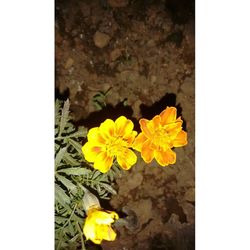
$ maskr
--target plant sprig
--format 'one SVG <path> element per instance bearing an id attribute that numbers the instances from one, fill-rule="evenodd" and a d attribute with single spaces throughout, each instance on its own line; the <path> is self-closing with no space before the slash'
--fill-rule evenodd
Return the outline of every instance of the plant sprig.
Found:
<path id="1" fill-rule="evenodd" d="M 57 250 L 65 248 L 66 246 L 73 250 L 78 248 L 85 249 L 83 236 L 82 233 L 82 227 L 86 216 L 83 211 L 83 203 L 84 187 L 95 190 L 100 198 L 109 199 L 111 194 L 116 194 L 116 190 L 112 187 L 112 183 L 117 175 L 117 170 L 111 171 L 107 174 L 103 174 L 97 170 L 95 170 L 91 164 L 85 161 L 84 157 L 81 150 L 82 146 L 82 140 L 86 137 L 88 130 L 84 127 L 80 127 L 76 128 L 72 122 L 72 119 L 70 115 L 70 105 L 69 100 L 63 103 L 62 101 L 56 100 L 55 107 L 55 242 Z"/>

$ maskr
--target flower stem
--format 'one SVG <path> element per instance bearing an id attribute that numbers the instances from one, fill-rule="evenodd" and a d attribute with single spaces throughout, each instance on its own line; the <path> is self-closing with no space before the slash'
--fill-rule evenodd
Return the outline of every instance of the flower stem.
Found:
<path id="1" fill-rule="evenodd" d="M 78 221 L 76 224 L 78 231 L 80 235 L 82 247 L 82 250 L 86 250 L 83 237 L 82 236 L 82 231 L 78 223 Z"/>

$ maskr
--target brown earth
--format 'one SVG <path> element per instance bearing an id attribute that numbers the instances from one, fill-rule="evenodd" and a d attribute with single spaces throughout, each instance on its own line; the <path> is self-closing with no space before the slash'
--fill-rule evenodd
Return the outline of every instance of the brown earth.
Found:
<path id="1" fill-rule="evenodd" d="M 154 161 L 150 164 L 145 164 L 138 155 L 138 162 L 130 171 L 124 172 L 121 178 L 117 179 L 116 188 L 118 195 L 111 197 L 110 206 L 124 216 L 129 213 L 128 222 L 125 226 L 116 225 L 118 234 L 117 239 L 113 242 L 106 242 L 102 243 L 102 249 L 122 250 L 143 249 L 168 249 L 189 250 L 194 249 L 194 242 L 195 180 L 194 156 L 195 152 L 194 138 L 195 124 L 195 102 L 194 89 L 195 85 L 194 26 L 194 0 L 167 0 L 159 1 L 147 0 L 143 1 L 135 0 L 96 0 L 90 1 L 70 0 L 57 0 L 56 5 L 55 52 L 56 64 L 56 97 L 63 99 L 70 97 L 71 107 L 76 123 L 89 127 L 98 126 L 106 118 L 116 118 L 123 114 L 134 121 L 136 129 L 139 129 L 138 119 L 142 117 L 150 118 L 159 113 L 168 106 L 176 106 L 184 121 L 184 128 L 188 133 L 188 146 L 175 149 L 177 156 L 176 164 L 166 167 L 161 167 Z M 101 110 L 96 109 L 103 105 Z"/>

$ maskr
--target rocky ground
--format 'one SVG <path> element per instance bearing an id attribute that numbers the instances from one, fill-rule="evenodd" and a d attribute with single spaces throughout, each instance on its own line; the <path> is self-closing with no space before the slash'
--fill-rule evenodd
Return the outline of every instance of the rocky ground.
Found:
<path id="1" fill-rule="evenodd" d="M 88 127 L 98 126 L 106 118 L 116 118 L 122 114 L 133 120 L 138 130 L 138 119 L 142 117 L 151 118 L 162 111 L 167 106 L 176 106 L 185 123 L 184 127 L 188 134 L 188 146 L 175 149 L 177 156 L 176 164 L 165 168 L 160 166 L 155 162 L 146 165 L 140 158 L 136 166 L 129 171 L 123 173 L 122 177 L 117 180 L 118 195 L 112 197 L 110 205 L 113 209 L 125 214 L 132 213 L 132 219 L 130 225 L 117 228 L 118 236 L 116 241 L 103 243 L 101 248 L 114 250 L 153 249 L 190 250 L 194 248 L 195 177 L 194 157 L 195 153 L 194 137 L 195 125 L 195 99 L 194 90 L 195 86 L 194 21 L 194 0 L 188 0 L 129 0 L 95 0 L 91 1 L 83 0 L 56 0 L 55 38 L 56 78 L 56 97 L 63 99 L 69 97 L 75 122 Z"/>

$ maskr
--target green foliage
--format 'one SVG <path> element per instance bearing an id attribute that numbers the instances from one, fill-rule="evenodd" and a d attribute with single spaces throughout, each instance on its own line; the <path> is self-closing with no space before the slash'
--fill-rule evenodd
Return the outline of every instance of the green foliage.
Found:
<path id="1" fill-rule="evenodd" d="M 110 87 L 107 91 L 103 92 L 104 91 L 100 91 L 95 95 L 93 96 L 93 100 L 92 100 L 94 105 L 97 110 L 100 110 L 106 107 L 106 98 L 109 93 L 110 92 L 112 88 Z"/>
<path id="2" fill-rule="evenodd" d="M 105 174 L 93 169 L 90 163 L 86 162 L 81 150 L 83 144 L 83 140 L 87 135 L 87 129 L 83 127 L 76 128 L 71 121 L 71 118 L 69 109 L 70 105 L 68 99 L 64 104 L 60 101 L 56 99 L 55 108 L 55 242 L 57 250 L 62 249 L 85 249 L 84 241 L 84 237 L 82 232 L 85 216 L 83 208 L 83 197 L 85 187 L 94 190 L 99 198 L 109 199 L 110 194 L 116 194 L 116 193 L 111 184 L 116 176 L 121 174 L 117 166 L 113 166 L 112 170 Z"/>

